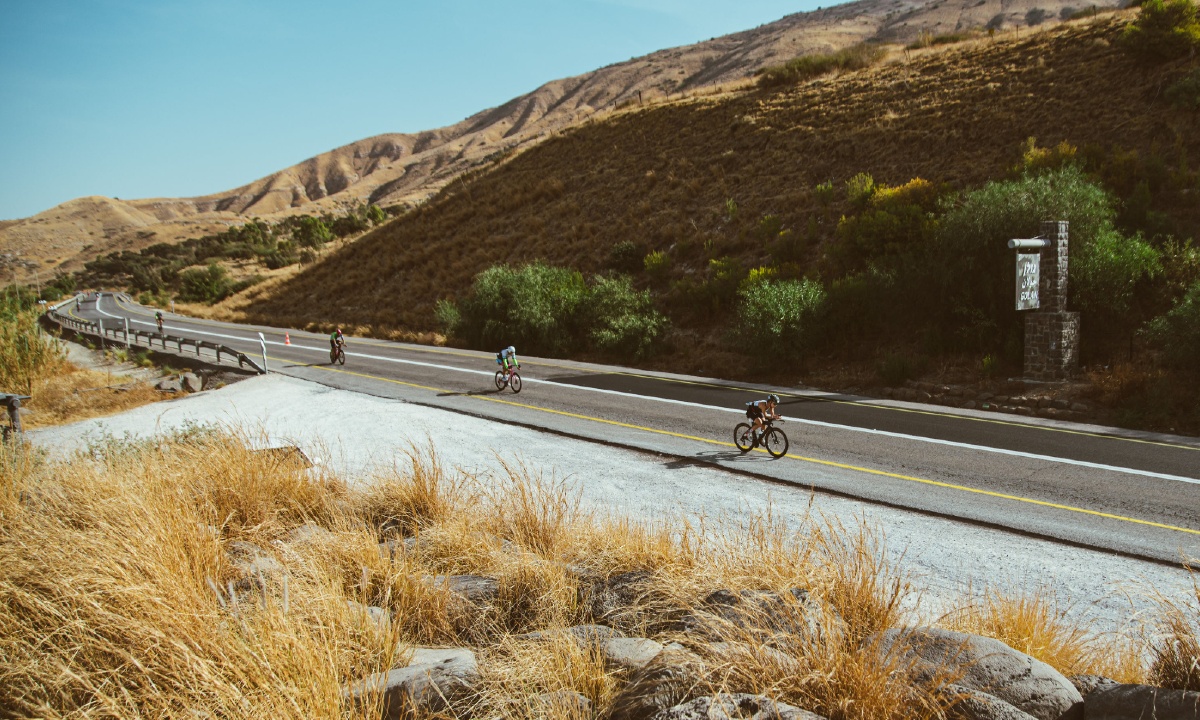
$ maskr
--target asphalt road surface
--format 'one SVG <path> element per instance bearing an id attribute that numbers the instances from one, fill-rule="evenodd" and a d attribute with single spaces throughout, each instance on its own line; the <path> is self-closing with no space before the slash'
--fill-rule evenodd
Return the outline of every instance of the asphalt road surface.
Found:
<path id="1" fill-rule="evenodd" d="M 1172 564 L 1200 565 L 1200 442 L 1195 439 L 786 388 L 779 388 L 522 356 L 522 393 L 494 388 L 495 354 L 348 337 L 345 365 L 330 365 L 328 336 L 304 332 L 195 319 L 165 312 L 165 333 L 224 344 L 259 359 L 262 354 L 259 333 L 265 338 L 269 370 L 351 390 L 667 456 L 666 469 L 699 462 L 777 482 L 1004 529 L 1026 535 Z M 732 443 L 732 427 L 744 419 L 744 403 L 777 392 L 791 451 L 775 460 L 760 449 L 742 455 Z M 121 327 L 126 317 L 132 330 L 155 331 L 154 310 L 105 294 L 62 309 L 75 317 Z"/>

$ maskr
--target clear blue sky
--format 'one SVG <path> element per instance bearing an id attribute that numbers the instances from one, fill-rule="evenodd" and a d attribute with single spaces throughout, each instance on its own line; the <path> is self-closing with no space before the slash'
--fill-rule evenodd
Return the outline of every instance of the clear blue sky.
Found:
<path id="1" fill-rule="evenodd" d="M 577 74 L 658 50 L 744 30 L 816 7 L 821 0 L 533 0 L 506 2 L 491 0 L 0 0 L 0 219 L 23 218 L 85 194 L 127 198 L 197 196 L 230 189 L 342 145 L 382 133 L 419 131 L 444 126 L 530 91 L 547 81 Z"/>

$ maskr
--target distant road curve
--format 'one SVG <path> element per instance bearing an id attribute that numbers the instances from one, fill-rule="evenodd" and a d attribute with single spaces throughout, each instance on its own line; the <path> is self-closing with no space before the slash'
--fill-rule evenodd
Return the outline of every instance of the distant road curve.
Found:
<path id="1" fill-rule="evenodd" d="M 1200 565 L 1200 442 L 1196 439 L 840 395 L 557 360 L 522 357 L 523 393 L 496 392 L 492 382 L 495 366 L 492 353 L 349 338 L 345 366 L 328 366 L 328 338 L 317 334 L 271 327 L 241 325 L 166 314 L 166 333 L 223 343 L 254 357 L 261 357 L 260 332 L 265 337 L 270 370 L 337 387 L 660 454 L 664 457 L 663 473 L 687 463 L 703 463 L 777 482 L 1005 529 L 1018 533 L 1124 554 L 1162 563 Z M 744 403 L 773 391 L 780 394 L 792 450 L 778 461 L 761 452 L 741 455 L 732 444 L 732 428 L 744 414 Z M 108 293 L 67 311 L 83 320 L 126 318 L 137 329 L 154 330 L 154 311 Z"/>

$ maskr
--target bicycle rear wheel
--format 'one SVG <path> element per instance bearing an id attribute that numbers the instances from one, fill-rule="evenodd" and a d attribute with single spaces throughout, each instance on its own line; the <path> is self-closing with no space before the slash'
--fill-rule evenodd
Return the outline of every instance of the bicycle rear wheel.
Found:
<path id="1" fill-rule="evenodd" d="M 522 380 L 519 374 L 514 372 L 511 376 L 509 383 L 511 388 L 514 393 L 519 393 L 522 388 Z"/>
<path id="2" fill-rule="evenodd" d="M 502 390 L 506 383 L 504 372 L 499 370 L 495 373 L 495 377 L 494 379 L 497 390 Z"/>
<path id="3" fill-rule="evenodd" d="M 754 443 L 751 431 L 751 426 L 747 423 L 740 423 L 734 427 L 734 441 L 740 452 L 745 453 L 749 452 L 753 447 Z"/>
<path id="4" fill-rule="evenodd" d="M 777 458 L 781 457 L 787 453 L 789 445 L 788 439 L 785 433 L 779 428 L 770 428 L 764 437 L 764 444 L 769 454 L 773 457 Z"/>

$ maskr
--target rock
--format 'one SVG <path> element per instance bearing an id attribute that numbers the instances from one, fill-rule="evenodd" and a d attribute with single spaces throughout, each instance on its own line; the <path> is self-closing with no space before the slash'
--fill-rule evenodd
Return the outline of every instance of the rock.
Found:
<path id="1" fill-rule="evenodd" d="M 893 396 L 894 392 L 893 388 L 887 387 L 881 388 L 880 394 L 882 398 L 890 398 Z"/>
<path id="2" fill-rule="evenodd" d="M 426 582 L 435 587 L 444 587 L 476 606 L 490 604 L 498 597 L 498 582 L 494 579 L 486 577 L 473 575 L 438 575 L 425 578 Z"/>
<path id="3" fill-rule="evenodd" d="M 556 718 L 572 718 L 591 717 L 591 702 L 583 695 L 575 691 L 563 690 L 557 692 L 545 693 L 536 696 L 536 700 L 546 712 L 547 717 Z"/>
<path id="4" fill-rule="evenodd" d="M 182 373 L 179 379 L 182 389 L 189 393 L 195 393 L 202 391 L 202 380 L 196 374 L 189 372 Z"/>
<path id="5" fill-rule="evenodd" d="M 609 720 L 645 720 L 664 710 L 671 708 L 689 699 L 704 670 L 703 660 L 692 652 L 682 649 L 672 649 L 663 651 L 646 666 L 632 675 L 629 682 L 615 697 L 609 715 Z"/>
<path id="6" fill-rule="evenodd" d="M 991 399 L 993 402 L 999 405 L 1003 405 L 1010 402 L 1010 397 L 1002 395 L 994 396 Z"/>
<path id="7" fill-rule="evenodd" d="M 1200 720 L 1200 692 L 1169 689 L 1146 685 L 1126 684 L 1113 684 L 1098 687 L 1088 694 L 1084 703 L 1084 720 Z"/>
<path id="8" fill-rule="evenodd" d="M 601 644 L 615 638 L 623 637 L 621 634 L 609 627 L 602 625 L 588 625 L 575 626 L 561 630 L 544 630 L 527 633 L 517 637 L 524 640 L 541 641 L 550 639 L 563 633 L 570 634 L 580 645 Z"/>
<path id="9" fill-rule="evenodd" d="M 364 605 L 353 600 L 347 600 L 346 603 L 351 612 L 362 617 L 375 625 L 382 627 L 390 623 L 391 619 L 390 613 L 385 609 L 375 606 L 370 606 Z"/>
<path id="10" fill-rule="evenodd" d="M 801 664 L 794 658 L 768 645 L 761 645 L 755 646 L 748 643 L 725 641 L 710 644 L 708 648 L 714 659 L 730 665 L 735 665 L 748 659 L 752 659 L 757 663 L 769 663 L 789 673 L 799 673 L 802 669 Z"/>
<path id="11" fill-rule="evenodd" d="M 163 392 L 179 393 L 183 392 L 183 387 L 181 382 L 176 378 L 164 378 L 158 382 L 155 386 L 156 389 Z"/>
<path id="12" fill-rule="evenodd" d="M 648 638 L 613 638 L 600 643 L 601 652 L 607 666 L 612 669 L 617 669 L 632 672 L 643 668 L 662 652 L 664 648 L 662 644 Z"/>
<path id="13" fill-rule="evenodd" d="M 1062 399 L 1054 399 L 1051 403 L 1052 407 L 1057 410 L 1068 410 L 1071 404 L 1068 400 Z"/>
<path id="14" fill-rule="evenodd" d="M 330 531 L 320 526 L 313 523 L 306 523 L 294 529 L 288 534 L 286 542 L 290 544 L 298 544 L 325 543 L 331 541 L 335 538 L 334 534 Z"/>
<path id="15" fill-rule="evenodd" d="M 977 405 L 976 401 L 970 400 L 959 406 L 964 409 L 976 409 Z"/>
<path id="16" fill-rule="evenodd" d="M 420 713 L 433 713 L 449 709 L 456 700 L 469 696 L 473 691 L 480 678 L 474 653 L 466 648 L 435 649 L 431 648 L 416 648 L 410 661 L 406 667 L 373 676 L 357 683 L 346 692 L 351 705 L 360 711 L 369 708 L 376 695 L 383 694 L 383 719 L 398 720 Z"/>
<path id="17" fill-rule="evenodd" d="M 645 600 L 652 588 L 653 573 L 645 570 L 634 570 L 618 574 L 606 579 L 591 583 L 580 583 L 580 603 L 590 611 L 590 615 L 598 621 L 611 622 L 619 620 L 622 616 L 630 614 Z"/>
<path id="18" fill-rule="evenodd" d="M 1051 407 L 1051 399 L 1047 396 L 1042 396 L 1037 399 L 1037 407 L 1043 409 Z"/>
<path id="19" fill-rule="evenodd" d="M 235 540 L 226 544 L 226 551 L 233 565 L 242 577 L 234 584 L 237 590 L 250 591 L 256 588 L 265 589 L 263 586 L 282 576 L 286 571 L 283 565 L 273 556 L 259 546 L 246 541 Z"/>
<path id="20" fill-rule="evenodd" d="M 730 694 L 721 693 L 714 697 L 701 697 L 659 712 L 651 717 L 655 720 L 826 720 L 823 716 L 817 715 L 784 703 L 774 701 L 764 696 L 740 693 Z"/>
<path id="21" fill-rule="evenodd" d="M 1080 403 L 1076 402 L 1071 404 L 1070 409 L 1072 412 L 1079 413 L 1086 413 L 1090 411 L 1090 407 L 1084 403 Z"/>
<path id="22" fill-rule="evenodd" d="M 1033 720 L 1033 716 L 990 694 L 958 685 L 950 684 L 941 689 L 942 694 L 948 695 L 954 699 L 954 703 L 947 712 L 947 717 L 951 720 Z"/>
<path id="23" fill-rule="evenodd" d="M 729 635 L 730 626 L 742 632 L 748 632 L 763 640 L 773 634 L 784 633 L 815 637 L 821 632 L 820 608 L 803 588 L 793 588 L 782 594 L 767 590 L 742 590 L 738 592 L 722 589 L 712 592 L 701 601 L 697 609 L 682 619 L 683 631 L 718 642 Z"/>
<path id="24" fill-rule="evenodd" d="M 1015 410 L 1016 414 L 1023 416 L 1031 417 L 1035 414 L 1033 409 L 1029 407 L 1025 406 L 1018 406 Z"/>
<path id="25" fill-rule="evenodd" d="M 1056 720 L 1071 707 L 1082 700 L 1082 696 L 1066 677 L 1050 666 L 991 638 L 935 628 L 885 630 L 879 646 L 885 653 L 898 643 L 905 645 L 904 658 L 914 661 L 919 680 L 929 682 L 948 670 L 962 672 L 955 684 L 990 694 L 1040 720 Z"/>
<path id="26" fill-rule="evenodd" d="M 932 398 L 931 393 L 922 390 L 917 392 L 916 398 L 919 402 L 923 402 L 928 403 Z"/>
<path id="27" fill-rule="evenodd" d="M 1116 681 L 1106 677 L 1097 675 L 1076 675 L 1069 678 L 1070 682 L 1072 683 L 1085 699 L 1094 691 L 1112 686 L 1119 685 Z"/>
<path id="28" fill-rule="evenodd" d="M 992 400 L 996 397 L 993 393 L 984 391 L 978 394 L 975 399 L 980 402 L 984 402 Z"/>

